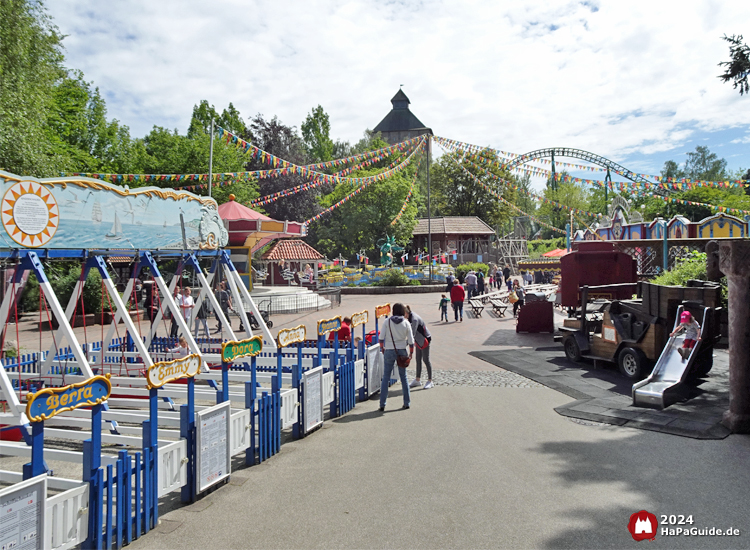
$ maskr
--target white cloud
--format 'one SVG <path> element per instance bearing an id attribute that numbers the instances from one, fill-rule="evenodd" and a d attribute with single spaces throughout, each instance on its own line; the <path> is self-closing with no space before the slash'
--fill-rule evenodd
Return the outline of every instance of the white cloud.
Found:
<path id="1" fill-rule="evenodd" d="M 356 141 L 364 129 L 374 127 L 390 110 L 389 100 L 403 83 L 414 113 L 438 135 L 518 152 L 554 145 L 588 149 L 617 161 L 632 154 L 652 154 L 683 146 L 699 133 L 736 127 L 740 136 L 750 125 L 749 100 L 718 79 L 718 62 L 727 59 L 728 49 L 721 35 L 743 32 L 737 25 L 750 20 L 750 7 L 744 1 L 608 2 L 364 1 L 341 2 L 270 0 L 208 2 L 125 0 L 104 3 L 93 0 L 49 0 L 48 8 L 66 38 L 67 63 L 98 85 L 108 101 L 109 113 L 131 127 L 133 135 L 145 135 L 154 124 L 185 131 L 194 105 L 204 98 L 221 110 L 231 101 L 246 118 L 259 112 L 298 127 L 312 108 L 320 103 L 331 116 L 333 137 Z"/>

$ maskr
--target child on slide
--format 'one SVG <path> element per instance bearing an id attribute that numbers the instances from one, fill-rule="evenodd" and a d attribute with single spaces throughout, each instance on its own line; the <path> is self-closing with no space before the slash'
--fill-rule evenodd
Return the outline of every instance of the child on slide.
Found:
<path id="1" fill-rule="evenodd" d="M 670 338 L 683 331 L 685 332 L 685 338 L 682 347 L 678 349 L 683 361 L 685 361 L 689 356 L 697 341 L 700 340 L 700 326 L 696 320 L 692 317 L 691 313 L 687 311 L 683 311 L 680 318 L 680 325 L 670 334 Z"/>

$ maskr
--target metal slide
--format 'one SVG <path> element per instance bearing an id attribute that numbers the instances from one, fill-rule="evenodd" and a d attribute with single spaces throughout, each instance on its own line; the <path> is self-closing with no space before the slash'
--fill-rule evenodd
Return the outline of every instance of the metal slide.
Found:
<path id="1" fill-rule="evenodd" d="M 700 350 L 707 325 L 709 308 L 704 308 L 703 318 L 701 326 L 701 340 L 697 341 L 688 358 L 684 360 L 677 350 L 682 347 L 685 337 L 683 333 L 670 337 L 649 377 L 633 385 L 632 391 L 633 405 L 638 406 L 663 409 L 677 401 L 678 388 L 687 378 L 691 368 Z M 674 329 L 680 324 L 680 317 L 683 310 L 682 304 L 678 309 Z"/>

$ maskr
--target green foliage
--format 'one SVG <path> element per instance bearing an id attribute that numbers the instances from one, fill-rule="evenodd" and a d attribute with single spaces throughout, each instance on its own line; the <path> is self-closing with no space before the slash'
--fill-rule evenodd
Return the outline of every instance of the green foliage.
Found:
<path id="1" fill-rule="evenodd" d="M 510 207 L 506 206 L 477 182 L 467 171 L 489 187 L 496 190 L 507 200 L 514 204 L 516 200 L 516 192 L 509 186 L 499 185 L 497 181 L 485 173 L 485 169 L 493 174 L 509 181 L 516 182 L 515 177 L 494 166 L 490 167 L 486 163 L 474 162 L 483 168 L 481 169 L 467 163 L 463 164 L 465 171 L 455 162 L 461 158 L 457 153 L 447 153 L 431 166 L 432 217 L 451 216 L 477 216 L 493 228 L 502 224 L 512 216 Z M 491 163 L 497 160 L 496 154 L 490 150 L 485 150 L 479 153 Z"/>
<path id="2" fill-rule="evenodd" d="M 407 286 L 411 284 L 411 281 L 401 270 L 395 269 L 389 269 L 384 272 L 379 280 L 374 283 L 374 285 L 381 286 Z"/>
<path id="3" fill-rule="evenodd" d="M 691 251 L 689 255 L 681 260 L 670 270 L 652 279 L 651 283 L 667 286 L 687 286 L 687 282 L 692 279 L 701 280 L 707 280 L 707 257 L 706 253 Z M 726 277 L 722 277 L 720 284 L 722 288 L 722 300 L 724 307 L 726 307 L 728 294 L 728 287 Z"/>
<path id="4" fill-rule="evenodd" d="M 558 184 L 556 188 L 548 187 L 545 189 L 543 194 L 548 200 L 556 202 L 571 208 L 585 210 L 589 202 L 589 190 L 582 186 L 572 182 L 563 182 Z M 568 210 L 546 202 L 540 205 L 537 215 L 540 219 L 559 229 L 564 230 L 566 225 L 570 220 L 570 214 Z M 551 230 L 546 228 L 542 228 L 541 234 L 546 238 L 551 238 L 557 234 Z M 574 217 L 574 225 L 579 222 Z"/>
<path id="5" fill-rule="evenodd" d="M 45 267 L 50 284 L 63 308 L 65 308 L 73 293 L 75 286 L 81 275 L 81 266 L 77 263 L 61 263 L 51 264 Z M 102 293 L 101 276 L 97 270 L 93 269 L 89 271 L 82 295 L 82 305 L 80 299 L 77 308 L 76 315 L 80 315 L 84 311 L 88 314 L 100 314 L 102 303 Z M 33 273 L 28 279 L 21 301 L 22 309 L 26 312 L 39 312 L 39 284 Z M 42 317 L 43 323 L 48 323 L 44 306 L 42 305 Z M 104 299 L 105 309 L 109 309 L 109 302 L 105 295 Z"/>
<path id="6" fill-rule="evenodd" d="M 473 270 L 478 273 L 480 271 L 486 276 L 489 271 L 489 267 L 487 264 L 475 262 L 468 262 L 470 263 L 461 264 L 455 267 L 455 273 L 456 277 L 461 276 L 465 276 L 468 272 Z"/>
<path id="7" fill-rule="evenodd" d="M 720 62 L 718 66 L 726 66 L 726 71 L 718 77 L 724 82 L 733 81 L 733 89 L 739 88 L 740 95 L 750 92 L 750 85 L 748 82 L 748 76 L 750 76 L 750 47 L 746 44 L 744 44 L 742 35 L 728 37 L 725 35 L 721 38 L 730 44 L 730 61 L 724 62 Z"/>
<path id="8" fill-rule="evenodd" d="M 55 105 L 55 86 L 64 75 L 61 36 L 49 17 L 42 3 L 25 0 L 3 0 L 0 4 L 0 168 L 22 175 L 50 176 L 55 175 L 59 155 L 47 142 L 47 124 L 49 116 Z"/>
<path id="9" fill-rule="evenodd" d="M 312 162 L 324 162 L 333 159 L 334 144 L 330 136 L 330 123 L 329 116 L 319 104 L 307 116 L 301 127 L 302 137 L 309 157 Z"/>
<path id="10" fill-rule="evenodd" d="M 566 237 L 557 238 L 542 240 L 543 239 L 528 241 L 527 243 L 529 254 L 529 258 L 534 259 L 541 257 L 545 253 L 553 250 L 565 248 L 566 246 Z"/>

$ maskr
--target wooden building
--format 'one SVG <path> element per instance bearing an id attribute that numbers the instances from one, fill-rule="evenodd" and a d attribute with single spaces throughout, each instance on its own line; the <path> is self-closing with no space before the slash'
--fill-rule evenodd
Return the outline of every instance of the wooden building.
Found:
<path id="1" fill-rule="evenodd" d="M 428 128 L 409 110 L 410 100 L 400 88 L 397 94 L 391 99 L 392 109 L 373 130 L 373 132 L 380 132 L 383 139 L 392 145 L 424 134 L 432 135 L 432 130 Z"/>
<path id="2" fill-rule="evenodd" d="M 492 238 L 495 234 L 494 230 L 478 217 L 442 217 L 438 218 L 431 218 L 432 250 L 433 257 L 445 255 L 447 264 L 457 265 L 469 262 L 483 262 L 488 264 L 491 260 L 490 255 Z M 413 245 L 416 250 L 422 251 L 427 248 L 428 234 L 428 218 L 419 219 L 413 233 Z"/>

